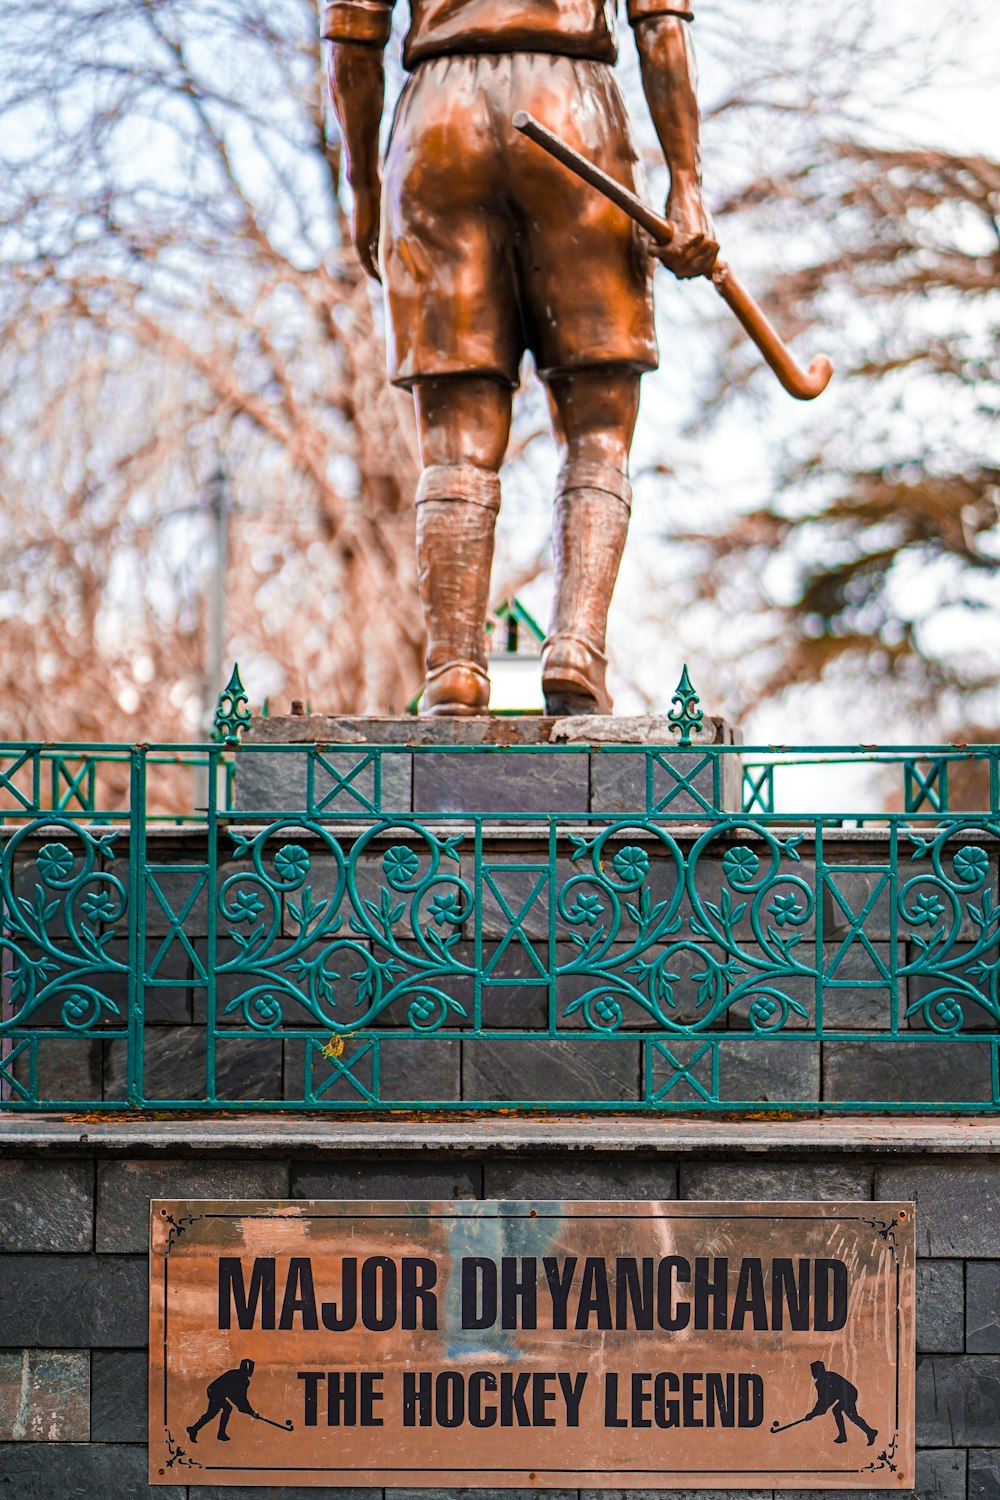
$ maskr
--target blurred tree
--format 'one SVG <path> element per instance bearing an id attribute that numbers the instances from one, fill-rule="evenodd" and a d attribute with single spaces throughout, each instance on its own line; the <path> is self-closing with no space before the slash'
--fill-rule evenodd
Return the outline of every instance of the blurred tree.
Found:
<path id="1" fill-rule="evenodd" d="M 176 738 L 194 732 L 222 683 L 208 681 L 208 603 L 219 572 L 226 576 L 225 660 L 239 659 L 255 699 L 302 697 L 337 711 L 402 710 L 422 675 L 410 499 L 418 467 L 408 403 L 386 387 L 380 311 L 347 248 L 337 149 L 325 136 L 314 0 L 0 0 L 0 266 L 0 737 Z M 650 627 L 630 626 L 618 661 L 662 704 L 663 682 L 641 678 L 692 595 L 745 618 L 729 705 L 862 663 L 881 666 L 922 693 L 987 677 L 965 650 L 951 663 L 930 636 L 991 577 L 990 418 L 995 412 L 996 323 L 987 282 L 996 278 L 995 165 L 937 154 L 861 148 L 876 102 L 942 68 L 969 5 L 946 0 L 923 19 L 903 0 L 861 0 L 832 12 L 825 0 L 717 0 L 699 12 L 698 48 L 707 67 L 705 136 L 711 200 L 723 200 L 724 242 L 753 285 L 777 264 L 770 305 L 789 336 L 823 324 L 838 329 L 842 397 L 789 437 L 771 502 L 749 510 L 737 495 L 734 521 L 698 538 L 698 568 L 668 582 L 668 547 L 632 546 L 652 585 Z M 701 348 L 710 291 L 678 288 L 661 276 L 670 355 L 646 395 L 647 478 L 679 507 L 698 493 L 698 467 L 722 393 L 692 403 L 688 444 L 670 429 L 695 383 L 677 355 L 686 314 Z M 496 593 L 530 585 L 542 563 L 549 487 L 531 446 L 545 413 L 535 391 L 516 436 L 517 481 L 509 487 Z M 659 198 L 665 186 L 627 47 L 624 71 Z M 734 344 L 725 366 L 729 392 L 741 393 L 757 360 Z M 536 507 L 539 526 L 511 528 L 511 510 Z M 622 619 L 642 596 L 624 580 Z M 709 314 L 713 339 L 731 326 Z M 723 635 L 702 630 L 721 654 Z"/>
<path id="2" fill-rule="evenodd" d="M 267 692 L 315 698 L 337 711 L 401 710 L 420 679 L 421 635 L 413 553 L 411 499 L 417 464 L 405 407 L 386 386 L 382 340 L 368 288 L 344 242 L 337 150 L 325 142 L 315 7 L 307 0 L 38 0 L 1 0 L 0 27 L 5 38 L 0 103 L 7 171 L 0 180 L 0 441 L 5 449 L 0 512 L 0 736 L 99 738 L 173 739 L 193 734 L 223 684 L 206 680 L 206 604 L 224 574 L 227 658 L 238 656 L 259 700 Z M 229 558 L 217 556 L 220 464 L 225 476 Z"/>
<path id="3" fill-rule="evenodd" d="M 747 697 L 820 681 L 845 684 L 882 679 L 897 707 L 950 732 L 962 732 L 978 714 L 995 724 L 1000 653 L 997 576 L 1000 553 L 1000 163 L 981 156 L 827 139 L 812 160 L 781 177 L 753 179 L 726 202 L 725 214 L 742 217 L 771 243 L 781 230 L 795 246 L 821 246 L 778 272 L 770 286 L 769 307 L 780 326 L 793 334 L 822 325 L 838 356 L 839 393 L 825 422 L 808 425 L 787 441 L 773 492 L 764 503 L 731 515 L 717 528 L 688 533 L 699 553 L 697 593 L 729 611 L 757 614 L 755 650 L 745 664 Z M 743 388 L 752 365 L 732 344 L 716 406 Z"/>

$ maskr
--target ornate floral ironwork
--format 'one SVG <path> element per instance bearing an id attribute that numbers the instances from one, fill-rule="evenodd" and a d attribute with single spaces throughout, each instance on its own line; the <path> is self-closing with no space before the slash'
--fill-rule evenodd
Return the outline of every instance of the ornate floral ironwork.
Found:
<path id="1" fill-rule="evenodd" d="M 627 749 L 647 758 L 647 806 L 632 816 L 523 818 L 516 840 L 504 840 L 501 824 L 477 815 L 415 817 L 381 811 L 380 752 L 365 746 L 355 758 L 376 767 L 365 795 L 376 811 L 339 810 L 288 815 L 257 828 L 212 812 L 203 851 L 190 864 L 150 852 L 141 793 L 146 751 L 133 751 L 134 807 L 114 828 L 33 807 L 25 789 L 20 824 L 7 828 L 1 859 L 0 1103 L 4 1107 L 296 1108 L 490 1107 L 490 1099 L 448 1099 L 411 1064 L 398 1084 L 400 1050 L 409 1041 L 488 1044 L 513 1058 L 505 1106 L 680 1110 L 884 1107 L 1000 1109 L 1000 907 L 996 890 L 1000 821 L 996 814 L 888 815 L 880 840 L 850 845 L 851 835 L 819 817 L 784 826 L 776 816 L 713 812 L 693 827 L 675 815 L 650 813 L 652 777 L 670 751 Z M 819 1049 L 830 1044 L 945 1058 L 978 1060 L 983 1081 L 957 1098 L 907 1097 L 824 1101 L 819 1095 Z M 560 1044 L 603 1043 L 609 1066 L 592 1098 L 544 1098 L 517 1074 L 526 1041 L 558 1058 Z M 174 1023 L 151 1010 L 163 992 L 204 1030 L 204 1083 L 174 1098 L 145 1060 Z M 277 1095 L 235 1099 L 223 1071 L 234 1044 L 284 1059 Z M 86 1100 L 59 1083 L 62 1058 L 100 1057 L 106 1083 Z M 784 1056 L 815 1058 L 816 1084 L 785 1085 Z M 341 792 L 356 784 L 349 751 L 337 751 Z M 625 1048 L 635 1093 L 610 1083 Z M 303 748 L 315 771 L 331 754 Z M 21 757 L 4 774 L 22 775 L 33 763 Z"/>

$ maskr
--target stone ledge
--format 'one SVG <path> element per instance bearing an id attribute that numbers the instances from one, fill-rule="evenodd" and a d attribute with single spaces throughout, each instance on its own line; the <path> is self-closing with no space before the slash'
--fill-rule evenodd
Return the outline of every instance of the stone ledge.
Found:
<path id="1" fill-rule="evenodd" d="M 501 1157 L 570 1155 L 693 1158 L 911 1157 L 1000 1155 L 1000 1119 L 889 1119 L 874 1117 L 793 1120 L 689 1120 L 610 1117 L 561 1119 L 532 1116 L 447 1119 L 402 1119 L 364 1120 L 284 1118 L 263 1114 L 250 1118 L 180 1117 L 170 1121 L 124 1118 L 104 1121 L 57 1117 L 0 1120 L 0 1155 L 25 1155 L 94 1152 L 104 1155 L 193 1157 L 255 1154 L 340 1158 L 392 1154 L 397 1157 L 484 1156 Z"/>

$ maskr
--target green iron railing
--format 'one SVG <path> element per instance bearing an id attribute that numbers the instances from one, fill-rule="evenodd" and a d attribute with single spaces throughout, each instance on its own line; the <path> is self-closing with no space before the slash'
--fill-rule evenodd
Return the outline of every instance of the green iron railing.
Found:
<path id="1" fill-rule="evenodd" d="M 689 746 L 456 746 L 424 745 L 0 746 L 2 989 L 0 996 L 0 1108 L 7 1110 L 291 1110 L 834 1111 L 982 1112 L 1000 1109 L 999 747 L 776 748 Z M 775 811 L 783 771 L 808 764 L 872 769 L 885 811 Z M 151 820 L 160 782 L 181 767 L 203 790 L 206 808 L 188 820 Z M 108 769 L 129 775 L 121 806 L 98 805 Z M 977 811 L 949 811 L 950 789 L 960 766 L 965 801 L 974 787 Z"/>

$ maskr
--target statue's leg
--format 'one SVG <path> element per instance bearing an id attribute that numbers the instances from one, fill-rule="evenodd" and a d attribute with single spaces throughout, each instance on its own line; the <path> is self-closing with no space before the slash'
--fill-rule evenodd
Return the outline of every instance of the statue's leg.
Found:
<path id="1" fill-rule="evenodd" d="M 417 542 L 419 581 L 427 631 L 426 682 L 420 714 L 430 716 L 484 714 L 488 709 L 490 689 L 486 666 L 485 625 L 488 603 L 496 517 L 500 506 L 499 471 L 510 433 L 512 393 L 508 383 L 488 377 L 455 376 L 418 381 L 414 390 L 422 459 L 425 466 L 417 492 Z"/>
<path id="2" fill-rule="evenodd" d="M 543 685 L 547 712 L 552 715 L 610 713 L 612 708 L 605 681 L 607 617 L 625 543 L 631 500 L 628 461 L 638 408 L 640 374 L 620 367 L 582 369 L 548 378 L 554 426 L 562 457 L 553 522 L 555 591 L 549 636 L 543 649 Z"/>

